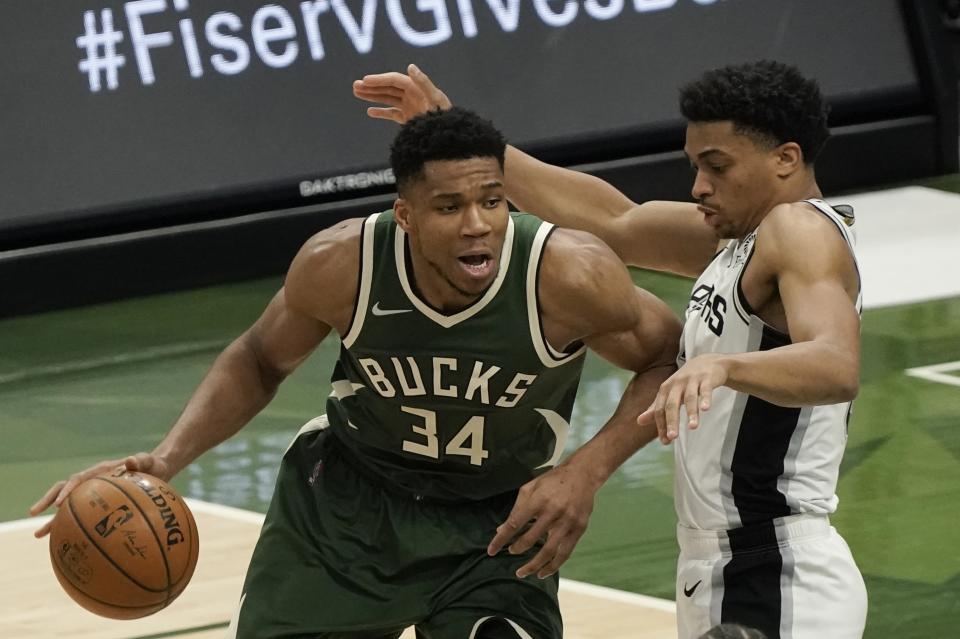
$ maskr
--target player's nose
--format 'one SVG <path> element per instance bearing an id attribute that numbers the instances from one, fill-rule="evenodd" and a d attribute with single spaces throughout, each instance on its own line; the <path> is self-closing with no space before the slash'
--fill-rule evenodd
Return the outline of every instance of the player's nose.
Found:
<path id="1" fill-rule="evenodd" d="M 461 228 L 461 235 L 466 236 L 473 237 L 485 235 L 491 231 L 491 226 L 479 204 L 475 203 L 467 207 L 462 217 Z"/>
<path id="2" fill-rule="evenodd" d="M 713 194 L 713 189 L 712 185 L 704 175 L 702 171 L 697 171 L 695 179 L 691 191 L 692 195 L 695 200 L 700 200 L 708 196 Z"/>

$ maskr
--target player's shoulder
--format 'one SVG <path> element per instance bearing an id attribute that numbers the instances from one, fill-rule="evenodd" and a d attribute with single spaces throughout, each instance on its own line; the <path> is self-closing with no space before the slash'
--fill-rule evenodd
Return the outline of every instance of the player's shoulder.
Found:
<path id="1" fill-rule="evenodd" d="M 359 250 L 361 236 L 365 218 L 354 218 L 339 222 L 314 234 L 304 244 L 299 253 L 305 257 L 311 259 L 323 258 L 334 254 Z"/>
<path id="2" fill-rule="evenodd" d="M 835 234 L 835 225 L 825 214 L 812 204 L 806 201 L 783 203 L 774 206 L 760 224 L 758 233 L 765 233 L 787 240 L 814 240 L 822 233 Z"/>
<path id="3" fill-rule="evenodd" d="M 336 301 L 341 298 L 352 302 L 355 295 L 360 259 L 361 241 L 364 218 L 357 218 L 339 222 L 315 234 L 304 243 L 293 260 L 287 273 L 285 286 L 288 296 L 297 301 L 300 307 L 313 307 L 309 300 L 314 300 L 320 293 L 328 300 Z"/>
<path id="4" fill-rule="evenodd" d="M 619 279 L 625 278 L 629 280 L 625 266 L 611 248 L 599 238 L 589 232 L 557 227 L 552 232 L 545 245 L 540 270 L 540 285 L 542 290 L 555 292 L 564 297 L 588 297 L 603 288 L 603 284 L 611 284 Z"/>
<path id="5" fill-rule="evenodd" d="M 559 267 L 567 267 L 559 269 L 572 275 L 588 273 L 610 268 L 620 269 L 625 267 L 614 251 L 602 240 L 590 232 L 560 227 L 556 227 L 552 232 L 544 248 L 544 260 L 556 261 Z"/>
<path id="6" fill-rule="evenodd" d="M 587 316 L 600 323 L 614 322 L 627 324 L 635 320 L 634 287 L 626 267 L 609 246 L 591 233 L 557 227 L 551 234 L 545 246 L 539 277 L 540 301 L 545 312 L 561 315 L 573 314 Z"/>
<path id="7" fill-rule="evenodd" d="M 818 262 L 822 264 L 847 262 L 850 249 L 842 233 L 838 229 L 837 223 L 811 203 L 804 201 L 776 205 L 767 215 L 758 227 L 756 251 L 761 260 L 782 266 L 812 262 Z"/>

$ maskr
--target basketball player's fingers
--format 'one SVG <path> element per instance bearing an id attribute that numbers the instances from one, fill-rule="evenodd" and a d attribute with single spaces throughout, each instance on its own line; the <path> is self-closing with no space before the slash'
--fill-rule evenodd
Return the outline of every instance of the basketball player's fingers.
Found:
<path id="1" fill-rule="evenodd" d="M 705 381 L 701 383 L 699 388 L 700 402 L 699 406 L 701 411 L 708 411 L 712 403 L 712 395 L 715 389 L 714 385 L 708 381 Z"/>
<path id="2" fill-rule="evenodd" d="M 545 579 L 556 573 L 560 568 L 569 558 L 576 544 L 577 540 L 570 541 L 565 539 L 559 545 L 556 552 L 551 560 L 538 571 L 537 576 L 541 579 Z"/>
<path id="3" fill-rule="evenodd" d="M 110 460 L 101 462 L 87 469 L 74 474 L 65 482 L 55 500 L 53 504 L 60 508 L 62 503 L 74 488 L 88 479 L 117 470 L 124 469 L 124 460 Z"/>
<path id="4" fill-rule="evenodd" d="M 669 444 L 670 440 L 667 435 L 664 404 L 665 400 L 664 390 L 664 386 L 661 386 L 660 390 L 654 401 L 651 409 L 657 428 L 658 436 L 663 444 Z"/>
<path id="5" fill-rule="evenodd" d="M 549 532 L 549 537 L 534 557 L 516 571 L 516 576 L 521 579 L 535 573 L 539 574 L 540 571 L 555 558 L 559 550 L 564 533 L 560 530 L 554 530 Z"/>
<path id="6" fill-rule="evenodd" d="M 671 440 L 676 439 L 678 432 L 679 414 L 683 393 L 683 386 L 676 384 L 670 389 L 665 402 L 665 417 L 667 437 Z"/>
<path id="7" fill-rule="evenodd" d="M 439 108 L 445 110 L 450 108 L 452 104 L 448 97 L 439 89 L 435 86 L 427 75 L 414 64 L 408 65 L 408 74 L 411 79 L 427 98 L 432 108 Z"/>
<path id="8" fill-rule="evenodd" d="M 379 102 L 392 105 L 398 105 L 402 103 L 404 96 L 402 92 L 393 90 L 373 89 L 368 89 L 361 86 L 356 82 L 353 88 L 354 95 L 359 99 L 372 102 Z"/>
<path id="9" fill-rule="evenodd" d="M 527 497 L 523 487 L 513 508 L 505 521 L 498 527 L 495 535 L 488 546 L 487 552 L 490 556 L 494 556 L 505 546 L 514 540 L 517 535 L 532 518 L 536 512 L 531 504 L 531 500 Z"/>
<path id="10" fill-rule="evenodd" d="M 162 463 L 161 459 L 149 453 L 141 452 L 130 456 L 124 459 L 123 464 L 126 470 L 131 471 L 140 472 L 152 475 L 165 481 L 169 481 L 166 465 Z"/>
<path id="11" fill-rule="evenodd" d="M 41 528 L 37 529 L 34 533 L 35 538 L 39 539 L 42 538 L 48 534 L 52 528 L 53 522 L 52 518 L 46 522 Z"/>
<path id="12" fill-rule="evenodd" d="M 364 87 L 371 88 L 403 88 L 412 84 L 412 80 L 405 74 L 397 72 L 384 72 L 386 73 L 370 74 L 366 75 L 360 80 Z"/>
<path id="13" fill-rule="evenodd" d="M 551 526 L 555 523 L 558 518 L 556 514 L 543 513 L 539 513 L 535 521 L 528 529 L 524 531 L 509 545 L 508 550 L 511 554 L 517 555 L 525 553 L 535 546 L 540 540 L 546 537 Z"/>
<path id="14" fill-rule="evenodd" d="M 379 107 L 369 107 L 366 112 L 369 117 L 376 119 L 381 119 L 390 120 L 399 124 L 405 124 L 405 118 L 401 109 L 394 107 L 387 108 Z"/>
<path id="15" fill-rule="evenodd" d="M 352 85 L 353 93 L 359 97 L 363 96 L 382 97 L 397 99 L 401 99 L 408 93 L 404 88 L 397 86 L 374 86 L 361 80 L 355 80 Z M 413 86 L 409 82 L 407 86 Z"/>
<path id="16" fill-rule="evenodd" d="M 699 395 L 699 386 L 695 381 L 691 381 L 686 387 L 683 398 L 683 403 L 686 409 L 687 415 L 687 424 L 690 429 L 696 429 L 699 424 L 699 405 L 698 401 Z"/>
<path id="17" fill-rule="evenodd" d="M 35 516 L 45 510 L 51 505 L 53 504 L 55 498 L 66 483 L 65 479 L 57 482 L 34 504 L 30 508 L 28 512 L 31 516 Z"/>
<path id="18" fill-rule="evenodd" d="M 653 425 L 657 424 L 656 423 L 654 415 L 653 407 L 651 406 L 639 415 L 638 415 L 636 419 L 636 423 L 641 426 Z"/>

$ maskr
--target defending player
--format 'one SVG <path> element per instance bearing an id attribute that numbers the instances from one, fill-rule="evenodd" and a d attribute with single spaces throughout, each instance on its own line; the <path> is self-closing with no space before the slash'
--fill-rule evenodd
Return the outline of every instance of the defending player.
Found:
<path id="1" fill-rule="evenodd" d="M 663 443 L 677 439 L 675 495 L 680 547 L 676 596 L 680 637 L 692 639 L 719 622 L 735 622 L 759 628 L 771 638 L 816 639 L 861 637 L 865 623 L 867 592 L 847 546 L 828 522 L 837 505 L 836 488 L 851 402 L 858 390 L 860 282 L 854 253 L 853 212 L 823 203 L 812 165 L 828 136 L 826 111 L 818 86 L 790 66 L 766 61 L 711 71 L 681 90 L 681 110 L 688 121 L 685 151 L 696 174 L 692 192 L 697 204 L 652 201 L 639 206 L 599 179 L 543 163 L 510 146 L 507 152 L 507 196 L 517 205 L 561 225 L 590 231 L 606 241 L 627 264 L 698 277 L 689 303 L 677 373 L 663 384 L 653 405 L 639 417 L 642 424 L 656 423 Z M 413 65 L 408 76 L 396 73 L 369 76 L 353 85 L 357 97 L 388 105 L 367 110 L 371 116 L 402 122 L 423 110 L 449 107 L 450 101 Z"/>
<path id="2" fill-rule="evenodd" d="M 285 455 L 272 502 L 250 566 L 232 636 L 244 638 L 397 637 L 407 625 L 432 638 L 505 637 L 561 638 L 557 570 L 570 554 L 585 528 L 598 487 L 634 450 L 655 437 L 655 429 L 637 430 L 634 419 L 673 370 L 680 325 L 665 304 L 634 287 L 624 266 L 608 247 L 587 233 L 557 229 L 533 216 L 509 213 L 503 191 L 504 140 L 491 124 L 461 109 L 411 119 L 398 133 L 390 155 L 400 194 L 392 210 L 323 231 L 309 241 L 295 258 L 283 286 L 259 320 L 220 356 L 171 431 L 153 453 L 106 462 L 57 484 L 31 511 L 35 513 L 62 499 L 77 482 L 120 463 L 168 479 L 205 451 L 234 434 L 271 400 L 278 385 L 333 329 L 343 340 L 325 416 L 306 424 Z M 637 371 L 615 415 L 594 438 L 559 465 L 586 345 L 620 366 Z M 518 521 L 525 532 L 509 552 L 491 552 L 490 540 L 507 517 L 503 532 Z"/>

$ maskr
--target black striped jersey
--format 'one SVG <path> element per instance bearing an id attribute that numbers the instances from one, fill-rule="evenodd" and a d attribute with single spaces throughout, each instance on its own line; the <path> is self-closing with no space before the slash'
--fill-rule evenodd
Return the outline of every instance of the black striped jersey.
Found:
<path id="1" fill-rule="evenodd" d="M 584 346 L 577 343 L 571 352 L 558 352 L 544 339 L 537 299 L 539 269 L 544 246 L 554 226 L 528 214 L 510 214 L 498 274 L 486 292 L 471 305 L 449 315 L 430 307 L 416 292 L 406 233 L 395 223 L 392 210 L 368 217 L 362 227 L 360 285 L 354 313 L 332 376 L 332 392 L 326 406 L 332 430 L 354 455 L 355 461 L 391 484 L 418 496 L 452 501 L 481 499 L 513 490 L 555 465 L 564 450 L 572 408 L 583 365 Z"/>
<path id="2" fill-rule="evenodd" d="M 697 430 L 686 429 L 686 412 L 682 411 L 676 448 L 675 501 L 680 525 L 711 530 L 725 530 L 799 513 L 824 514 L 834 512 L 839 501 L 835 493 L 841 459 L 846 441 L 850 403 L 792 408 L 778 406 L 723 386 L 714 391 L 710 411 L 702 412 Z M 765 324 L 753 311 L 742 293 L 741 280 L 756 247 L 757 230 L 740 240 L 731 240 L 696 281 L 687 309 L 678 364 L 705 353 L 740 353 L 767 350 L 790 343 L 790 337 Z M 819 199 L 807 201 L 835 224 L 853 252 L 856 243 L 852 212 L 846 207 L 835 209 Z M 857 311 L 861 310 L 861 300 L 858 294 Z"/>

